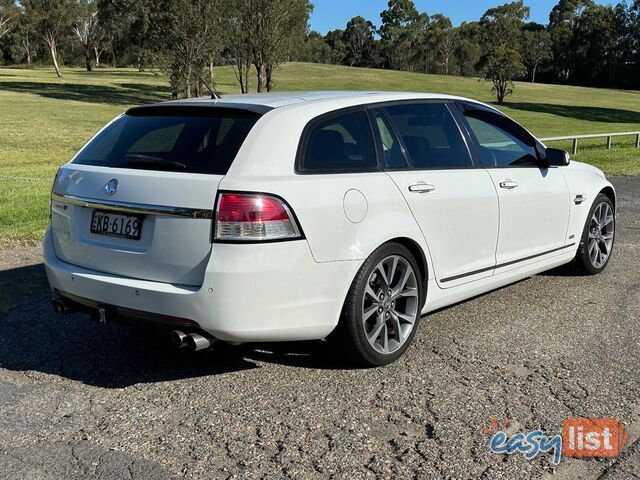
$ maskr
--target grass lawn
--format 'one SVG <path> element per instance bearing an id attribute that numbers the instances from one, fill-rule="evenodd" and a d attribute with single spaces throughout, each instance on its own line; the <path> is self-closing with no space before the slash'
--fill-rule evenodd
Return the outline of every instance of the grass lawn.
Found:
<path id="1" fill-rule="evenodd" d="M 66 162 L 87 139 L 109 120 L 130 106 L 167 99 L 169 95 L 166 79 L 154 72 L 140 72 L 130 69 L 98 69 L 90 73 L 77 69 L 63 69 L 63 79 L 57 79 L 52 69 L 0 69 L 0 248 L 17 243 L 38 241 L 42 236 L 47 221 L 50 184 L 58 166 Z M 540 137 L 587 133 L 627 131 L 640 131 L 640 92 L 517 83 L 515 93 L 501 109 Z M 275 90 L 345 90 L 356 89 L 442 92 L 470 97 L 487 102 L 495 101 L 489 83 L 476 79 L 313 64 L 287 64 L 279 68 L 275 75 Z M 601 146 L 606 140 L 583 142 L 575 159 L 592 163 L 611 175 L 640 175 L 640 150 L 633 148 L 634 138 L 614 140 L 614 148 L 607 150 Z M 218 88 L 223 94 L 238 93 L 238 86 L 230 67 L 221 67 L 216 70 Z"/>

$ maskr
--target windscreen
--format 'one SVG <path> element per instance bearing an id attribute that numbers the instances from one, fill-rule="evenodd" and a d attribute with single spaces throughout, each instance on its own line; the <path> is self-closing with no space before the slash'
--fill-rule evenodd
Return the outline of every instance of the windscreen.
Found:
<path id="1" fill-rule="evenodd" d="M 84 147 L 72 163 L 118 168 L 179 171 L 190 173 L 213 174 L 222 175 L 226 174 L 243 142 L 260 115 L 242 110 L 203 108 L 196 107 L 190 109 L 150 108 L 131 111 L 114 121 Z"/>

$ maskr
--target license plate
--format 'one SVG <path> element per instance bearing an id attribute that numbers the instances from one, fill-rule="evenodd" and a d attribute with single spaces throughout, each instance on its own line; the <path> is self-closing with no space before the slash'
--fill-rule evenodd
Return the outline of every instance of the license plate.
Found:
<path id="1" fill-rule="evenodd" d="M 102 211 L 94 210 L 92 215 L 91 228 L 91 233 L 95 234 L 120 237 L 136 240 L 139 240 L 141 236 L 142 216 L 125 215 Z"/>

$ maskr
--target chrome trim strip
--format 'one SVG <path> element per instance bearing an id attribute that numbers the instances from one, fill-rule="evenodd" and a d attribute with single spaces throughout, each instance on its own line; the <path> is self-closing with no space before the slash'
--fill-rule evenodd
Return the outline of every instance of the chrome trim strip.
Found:
<path id="1" fill-rule="evenodd" d="M 124 213 L 164 215 L 169 216 L 187 217 L 197 219 L 213 219 L 213 210 L 200 209 L 154 205 L 141 204 L 94 199 L 70 195 L 63 195 L 52 193 L 51 200 L 67 204 L 75 205 L 83 207 L 101 209 Z"/>

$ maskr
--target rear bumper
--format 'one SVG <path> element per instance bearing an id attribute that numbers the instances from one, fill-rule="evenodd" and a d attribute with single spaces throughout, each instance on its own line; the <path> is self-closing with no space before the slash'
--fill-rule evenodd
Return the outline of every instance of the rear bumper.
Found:
<path id="1" fill-rule="evenodd" d="M 203 330 L 220 340 L 246 342 L 324 339 L 336 326 L 346 293 L 361 263 L 357 261 L 319 263 L 314 261 L 306 241 L 297 241 L 254 245 L 214 244 L 206 271 L 203 285 L 199 287 L 183 286 L 117 276 L 87 269 L 64 262 L 57 258 L 52 244 L 51 233 L 47 231 L 44 242 L 45 267 L 51 288 L 69 295 L 124 309 L 192 320 Z"/>

